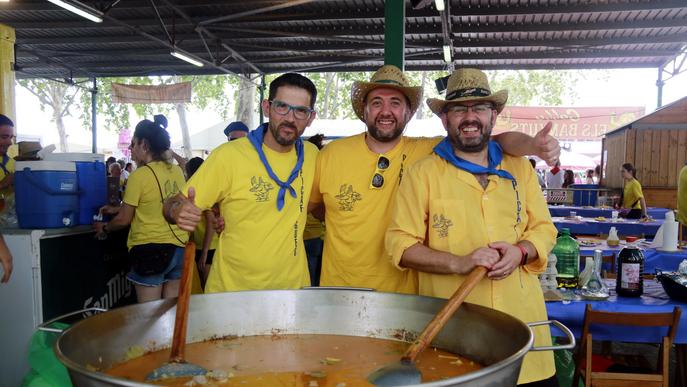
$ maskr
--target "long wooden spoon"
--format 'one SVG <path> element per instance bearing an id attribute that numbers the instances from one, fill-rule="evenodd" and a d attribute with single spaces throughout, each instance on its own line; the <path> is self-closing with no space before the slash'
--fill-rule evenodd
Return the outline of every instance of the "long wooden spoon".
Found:
<path id="1" fill-rule="evenodd" d="M 183 269 L 179 287 L 179 294 L 176 309 L 175 322 L 169 361 L 165 363 L 147 375 L 146 381 L 153 381 L 170 378 L 189 377 L 206 374 L 208 371 L 200 366 L 185 362 L 185 349 L 188 318 L 188 309 L 191 290 L 192 275 L 192 265 L 196 263 L 194 262 L 195 254 L 195 245 L 193 241 L 189 241 L 185 247 Z"/>
<path id="2" fill-rule="evenodd" d="M 378 386 L 395 386 L 412 385 L 421 383 L 421 374 L 415 365 L 415 361 L 418 355 L 427 347 L 457 310 L 476 285 L 487 274 L 487 269 L 482 266 L 477 266 L 470 273 L 440 311 L 435 316 L 419 336 L 407 350 L 399 362 L 387 365 L 375 371 L 367 377 L 368 381 Z"/>

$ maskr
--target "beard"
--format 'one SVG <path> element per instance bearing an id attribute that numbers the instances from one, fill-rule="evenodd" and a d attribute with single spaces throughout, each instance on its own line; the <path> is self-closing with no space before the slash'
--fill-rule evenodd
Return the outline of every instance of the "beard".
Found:
<path id="1" fill-rule="evenodd" d="M 294 144 L 299 137 L 299 130 L 297 126 L 293 123 L 285 121 L 278 123 L 273 123 L 271 120 L 268 125 L 268 128 L 274 138 L 279 145 L 285 146 L 289 146 Z M 290 128 L 295 132 L 293 136 L 287 135 L 283 135 L 279 132 L 281 128 Z"/>
<path id="2" fill-rule="evenodd" d="M 448 133 L 449 140 L 456 150 L 468 153 L 476 153 L 485 149 L 490 139 L 492 128 L 491 122 L 489 122 L 485 125 L 478 121 L 475 120 L 471 121 L 461 121 L 457 128 L 452 128 Z M 473 126 L 479 129 L 480 135 L 479 137 L 464 139 L 460 137 L 461 131 L 463 127 Z"/>
<path id="3" fill-rule="evenodd" d="M 392 131 L 387 133 L 383 133 L 376 125 L 375 121 L 370 122 L 366 122 L 367 129 L 371 137 L 380 142 L 384 143 L 391 142 L 395 140 L 401 136 L 405 128 L 405 122 L 402 122 L 395 117 L 393 117 L 396 123 L 396 124 Z"/>

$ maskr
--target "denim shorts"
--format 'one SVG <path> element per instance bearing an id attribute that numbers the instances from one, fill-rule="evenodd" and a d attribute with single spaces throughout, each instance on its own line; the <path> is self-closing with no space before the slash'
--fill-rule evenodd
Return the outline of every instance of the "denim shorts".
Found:
<path id="1" fill-rule="evenodd" d="M 159 286 L 170 280 L 176 280 L 180 279 L 183 268 L 184 251 L 184 247 L 178 247 L 175 252 L 167 268 L 162 273 L 148 276 L 143 276 L 138 274 L 132 270 L 126 275 L 128 279 L 135 284 L 145 286 Z"/>

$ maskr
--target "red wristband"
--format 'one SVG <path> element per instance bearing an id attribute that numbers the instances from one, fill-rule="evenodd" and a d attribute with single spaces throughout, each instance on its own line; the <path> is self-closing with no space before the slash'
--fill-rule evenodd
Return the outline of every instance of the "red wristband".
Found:
<path id="1" fill-rule="evenodd" d="M 528 253 L 526 249 L 522 246 L 518 244 L 514 245 L 517 246 L 519 249 L 522 255 L 520 263 L 521 266 L 523 266 L 527 263 Z"/>

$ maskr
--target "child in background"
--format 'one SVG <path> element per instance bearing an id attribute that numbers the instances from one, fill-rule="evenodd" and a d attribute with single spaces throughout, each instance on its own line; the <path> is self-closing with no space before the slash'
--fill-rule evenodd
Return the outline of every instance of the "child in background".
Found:
<path id="1" fill-rule="evenodd" d="M 212 211 L 203 211 L 204 217 L 192 234 L 192 237 L 196 245 L 196 254 L 195 258 L 201 281 L 201 287 L 204 289 L 211 267 L 213 259 L 218 243 L 218 237 L 213 226 L 214 222 L 214 215 Z M 202 164 L 204 160 L 199 157 L 194 157 L 187 162 L 185 166 L 187 181 L 195 173 Z"/>

